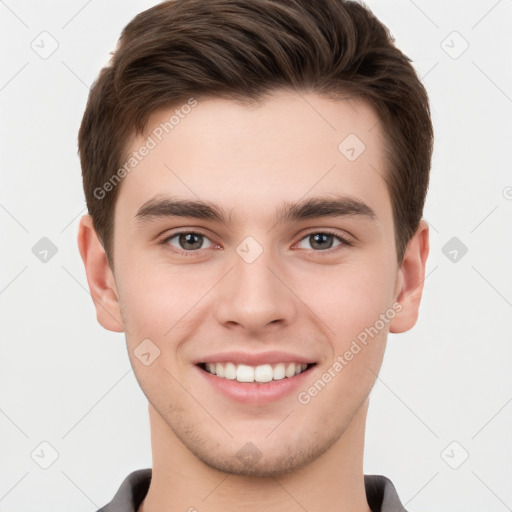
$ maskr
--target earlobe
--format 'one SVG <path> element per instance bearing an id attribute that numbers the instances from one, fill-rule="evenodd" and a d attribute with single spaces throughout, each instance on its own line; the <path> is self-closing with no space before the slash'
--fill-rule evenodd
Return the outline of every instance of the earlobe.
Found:
<path id="1" fill-rule="evenodd" d="M 109 265 L 106 253 L 98 237 L 90 215 L 84 215 L 80 221 L 78 235 L 78 245 L 81 257 L 83 261 L 85 269 L 90 292 L 96 309 L 97 320 L 105 329 L 116 332 L 122 332 L 124 331 L 118 298 L 118 293 L 115 284 L 114 277 Z"/>
<path id="2" fill-rule="evenodd" d="M 401 303 L 401 310 L 390 323 L 390 332 L 395 333 L 405 332 L 411 329 L 416 323 L 424 285 L 426 262 L 429 251 L 429 228 L 427 222 L 422 219 L 416 232 L 408 243 L 397 279 L 397 291 L 396 302 Z"/>

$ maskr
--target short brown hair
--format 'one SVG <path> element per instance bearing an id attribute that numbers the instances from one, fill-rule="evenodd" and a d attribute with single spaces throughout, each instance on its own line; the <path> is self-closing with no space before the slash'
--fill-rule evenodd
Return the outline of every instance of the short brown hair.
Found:
<path id="1" fill-rule="evenodd" d="M 353 1 L 338 0 L 168 0 L 137 15 L 124 29 L 112 58 L 92 86 L 80 128 L 78 140 L 86 202 L 96 230 L 112 266 L 113 260 L 113 211 L 120 186 L 103 187 L 124 162 L 132 137 L 144 134 L 149 116 L 156 111 L 183 103 L 192 97 L 202 99 L 220 97 L 242 102 L 259 101 L 278 89 L 310 91 L 333 98 L 349 93 L 365 98 L 376 110 L 382 123 L 388 167 L 385 177 L 393 207 L 397 257 L 401 263 L 407 243 L 417 229 L 423 210 L 429 179 L 433 141 L 433 132 L 427 94 L 408 58 L 397 48 L 387 28 L 364 6 Z"/>

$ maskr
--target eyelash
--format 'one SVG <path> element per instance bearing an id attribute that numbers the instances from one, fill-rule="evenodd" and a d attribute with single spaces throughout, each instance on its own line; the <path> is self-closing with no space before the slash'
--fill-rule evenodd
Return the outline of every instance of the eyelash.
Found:
<path id="1" fill-rule="evenodd" d="M 187 257 L 196 255 L 202 249 L 191 250 L 185 251 L 187 250 L 178 249 L 170 245 L 168 242 L 173 239 L 181 235 L 188 234 L 200 235 L 202 236 L 211 242 L 207 235 L 199 231 L 180 231 L 164 238 L 160 243 L 173 253 Z M 314 234 L 322 234 L 331 235 L 338 239 L 342 244 L 332 248 L 321 250 L 307 249 L 315 253 L 331 253 L 343 246 L 351 246 L 353 245 L 351 241 L 337 233 L 329 229 L 319 230 L 309 232 L 304 235 L 300 239 L 295 245 Z"/>

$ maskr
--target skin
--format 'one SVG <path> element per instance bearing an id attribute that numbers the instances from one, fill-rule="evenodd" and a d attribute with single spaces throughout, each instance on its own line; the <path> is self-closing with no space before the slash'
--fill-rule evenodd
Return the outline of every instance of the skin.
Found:
<path id="1" fill-rule="evenodd" d="M 374 110 L 362 100 L 330 100 L 313 93 L 280 91 L 258 105 L 249 106 L 222 99 L 203 100 L 123 180 L 114 212 L 114 273 L 87 214 L 81 219 L 78 241 L 98 319 L 104 328 L 125 334 L 134 373 L 149 403 L 154 475 L 140 512 L 197 510 L 297 511 L 308 510 L 368 512 L 363 479 L 363 442 L 369 395 L 382 363 L 388 332 L 407 332 L 417 320 L 428 252 L 428 226 L 424 220 L 408 244 L 403 261 L 397 262 L 390 197 L 383 176 L 387 174 L 382 147 L 382 127 Z M 194 363 L 204 355 L 230 350 L 253 353 L 276 349 L 305 356 L 316 363 L 298 391 L 305 391 L 348 349 L 357 335 L 372 325 L 397 302 L 402 308 L 306 406 L 298 401 L 296 391 L 270 403 L 242 404 L 225 397 L 200 377 Z M 335 195 L 356 198 L 374 210 L 375 219 L 364 215 L 327 216 L 276 223 L 274 216 L 286 201 L 292 203 L 314 197 L 332 199 Z M 148 200 L 168 195 L 174 198 L 208 201 L 229 213 L 228 222 L 169 216 L 136 221 L 136 213 Z M 355 134 L 367 147 L 355 161 L 349 161 L 337 147 L 350 134 Z M 161 354 L 147 367 L 133 353 L 143 339 L 151 339 Z M 249 264 L 235 250 L 247 236 L 252 236 L 264 251 Z M 205 234 L 202 248 L 193 249 L 170 237 L 180 231 Z M 243 463 L 235 454 L 250 441 L 257 449 L 259 460 Z M 170 117 L 172 110 L 153 113 L 148 124 L 151 129 Z M 309 235 L 326 231 L 335 234 L 319 247 Z M 135 139 L 129 150 L 138 149 L 148 134 Z M 337 235 L 349 240 L 351 245 L 339 241 Z"/>

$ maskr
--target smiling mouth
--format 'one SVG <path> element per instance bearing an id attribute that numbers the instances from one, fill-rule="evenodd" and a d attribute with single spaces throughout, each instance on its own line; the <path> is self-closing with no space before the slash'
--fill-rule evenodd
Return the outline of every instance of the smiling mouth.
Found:
<path id="1" fill-rule="evenodd" d="M 242 383 L 265 383 L 284 379 L 288 379 L 305 372 L 309 371 L 316 363 L 289 363 L 265 364 L 256 366 L 252 366 L 243 364 L 237 364 L 230 362 L 218 363 L 203 363 L 197 364 L 201 369 L 210 374 L 224 379 L 235 380 Z"/>

